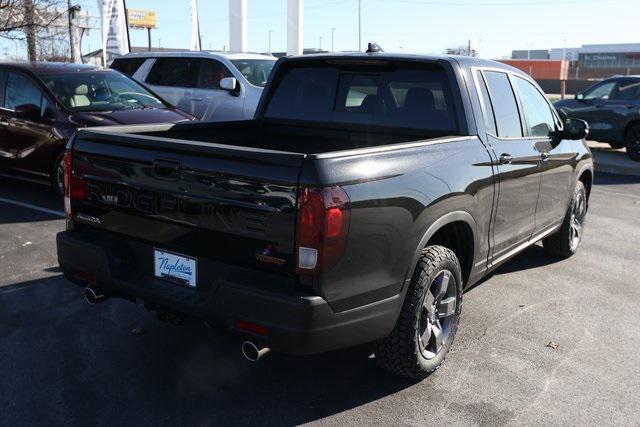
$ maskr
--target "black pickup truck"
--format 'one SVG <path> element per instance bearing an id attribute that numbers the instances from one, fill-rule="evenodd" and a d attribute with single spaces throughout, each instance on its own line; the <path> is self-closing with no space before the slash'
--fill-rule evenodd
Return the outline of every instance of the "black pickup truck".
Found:
<path id="1" fill-rule="evenodd" d="M 278 60 L 253 121 L 151 125 L 82 130 L 69 142 L 65 162 L 67 230 L 57 235 L 58 260 L 67 279 L 83 287 L 89 303 L 116 297 L 141 302 L 161 319 L 176 320 L 188 315 L 225 326 L 244 337 L 244 354 L 253 361 L 269 348 L 291 354 L 310 354 L 372 342 L 378 363 L 395 373 L 421 379 L 439 367 L 451 345 L 458 325 L 464 290 L 523 249 L 541 240 L 548 255 L 566 258 L 575 253 L 581 240 L 593 175 L 592 155 L 583 140 L 588 130 L 585 122 L 574 119 L 561 120 L 534 81 L 520 71 L 495 62 L 468 58 L 367 53 L 295 57 Z"/>

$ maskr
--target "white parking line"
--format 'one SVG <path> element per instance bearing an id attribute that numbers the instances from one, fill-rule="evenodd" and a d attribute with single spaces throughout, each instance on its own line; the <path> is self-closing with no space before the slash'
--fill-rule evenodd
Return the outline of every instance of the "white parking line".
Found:
<path id="1" fill-rule="evenodd" d="M 34 210 L 64 218 L 65 216 L 64 212 L 49 209 L 45 208 L 35 205 L 27 203 L 16 201 L 11 199 L 1 198 L 0 196 L 0 202 L 1 202 L 27 208 Z"/>

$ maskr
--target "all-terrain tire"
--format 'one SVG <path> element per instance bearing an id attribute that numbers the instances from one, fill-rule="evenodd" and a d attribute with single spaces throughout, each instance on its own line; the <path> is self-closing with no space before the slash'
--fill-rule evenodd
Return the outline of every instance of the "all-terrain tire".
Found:
<path id="1" fill-rule="evenodd" d="M 439 368 L 450 348 L 455 336 L 460 316 L 462 305 L 463 285 L 460 264 L 455 254 L 450 250 L 441 246 L 430 246 L 424 249 L 415 268 L 403 305 L 400 315 L 394 328 L 389 336 L 377 342 L 375 346 L 375 354 L 378 364 L 390 372 L 413 379 L 420 380 L 425 378 Z M 438 285 L 437 280 L 447 275 L 447 300 L 455 299 L 455 307 L 451 308 L 451 313 L 442 323 L 442 332 L 446 321 L 448 326 L 446 330 L 446 340 L 441 344 L 439 351 L 431 353 L 426 350 L 422 344 L 421 337 L 421 326 L 426 312 L 424 306 L 428 301 L 433 300 L 432 286 Z M 442 306 L 434 302 L 434 307 L 439 307 L 436 313 L 436 318 L 442 311 Z M 425 356 L 425 352 L 432 357 Z M 446 300 L 441 300 L 442 305 Z"/>
<path id="2" fill-rule="evenodd" d="M 546 254 L 551 257 L 565 259 L 570 257 L 576 253 L 582 237 L 588 206 L 588 202 L 586 190 L 584 184 L 580 181 L 578 181 L 574 190 L 571 202 L 560 229 L 552 235 L 543 240 L 543 246 Z"/>

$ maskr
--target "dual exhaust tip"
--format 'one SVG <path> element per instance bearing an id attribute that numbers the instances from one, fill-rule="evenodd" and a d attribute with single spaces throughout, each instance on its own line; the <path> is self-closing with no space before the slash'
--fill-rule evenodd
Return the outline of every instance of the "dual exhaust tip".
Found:
<path id="1" fill-rule="evenodd" d="M 252 362 L 256 362 L 263 358 L 270 352 L 270 348 L 248 341 L 243 341 L 241 348 L 242 353 L 246 360 Z M 107 299 L 107 296 L 92 287 L 86 287 L 84 291 L 84 297 L 88 304 L 93 305 L 99 304 Z"/>
<path id="2" fill-rule="evenodd" d="M 243 356 L 250 362 L 256 362 L 266 356 L 271 350 L 267 347 L 262 346 L 254 343 L 250 341 L 244 341 L 241 347 Z"/>

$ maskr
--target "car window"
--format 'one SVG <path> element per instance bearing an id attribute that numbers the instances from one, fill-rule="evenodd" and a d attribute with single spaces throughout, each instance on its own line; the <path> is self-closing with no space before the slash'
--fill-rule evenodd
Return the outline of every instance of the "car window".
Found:
<path id="1" fill-rule="evenodd" d="M 240 71 L 250 84 L 260 87 L 265 87 L 273 67 L 276 61 L 261 59 L 263 60 L 231 60 L 234 66 Z"/>
<path id="2" fill-rule="evenodd" d="M 121 72 L 129 76 L 133 76 L 146 60 L 148 58 L 115 58 L 110 67 L 111 68 Z"/>
<path id="3" fill-rule="evenodd" d="M 640 80 L 626 80 L 621 82 L 620 82 L 616 88 L 613 98 L 617 100 L 640 100 Z"/>
<path id="4" fill-rule="evenodd" d="M 497 136 L 503 138 L 515 138 L 523 136 L 518 109 L 515 96 L 508 77 L 506 73 L 493 71 L 485 71 L 484 73 L 487 83 L 490 97 L 496 122 L 497 132 Z"/>
<path id="5" fill-rule="evenodd" d="M 232 75 L 227 68 L 223 64 L 216 60 L 210 59 L 198 59 L 198 71 L 196 88 L 205 89 L 218 89 L 220 88 L 219 84 L 221 79 L 227 77 L 231 77 Z"/>
<path id="6" fill-rule="evenodd" d="M 480 88 L 480 95 L 482 99 L 483 105 L 483 115 L 486 128 L 488 133 L 496 136 L 496 127 L 494 114 L 493 109 L 489 95 L 488 89 L 482 73 L 478 71 L 476 72 L 476 76 L 478 80 Z"/>
<path id="7" fill-rule="evenodd" d="M 157 58 L 145 82 L 153 85 L 175 87 L 180 87 L 193 88 L 197 86 L 199 67 L 200 64 L 197 58 L 183 58 Z"/>
<path id="8" fill-rule="evenodd" d="M 616 85 L 616 81 L 612 81 L 608 82 L 605 82 L 596 86 L 584 93 L 584 99 L 587 100 L 597 99 L 606 100 L 610 98 L 613 90 Z"/>
<path id="9" fill-rule="evenodd" d="M 20 73 L 9 72 L 6 81 L 5 98 L 4 107 L 13 111 L 19 105 L 31 104 L 36 106 L 42 110 L 44 103 L 43 93 L 33 80 L 26 76 Z"/>
<path id="10" fill-rule="evenodd" d="M 545 137 L 550 135 L 555 129 L 555 121 L 549 105 L 544 97 L 535 87 L 532 83 L 522 78 L 516 76 L 515 81 L 518 88 L 522 105 L 523 111 L 529 130 L 528 135 L 534 137 Z"/>
<path id="11" fill-rule="evenodd" d="M 151 108 L 166 108 L 162 101 L 134 80 L 114 70 L 101 70 L 97 71 L 91 71 L 68 73 L 39 74 L 40 79 L 44 82 L 61 104 L 74 111 L 115 111 Z"/>

